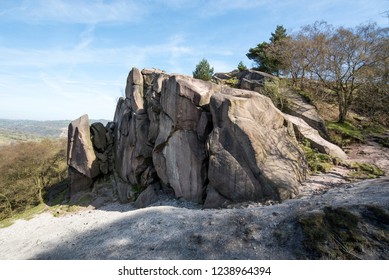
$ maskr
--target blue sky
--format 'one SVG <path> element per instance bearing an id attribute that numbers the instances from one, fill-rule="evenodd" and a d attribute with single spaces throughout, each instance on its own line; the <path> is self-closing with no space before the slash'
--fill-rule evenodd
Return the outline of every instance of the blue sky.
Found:
<path id="1" fill-rule="evenodd" d="M 74 119 L 85 113 L 95 119 L 99 118 L 112 119 L 117 99 L 123 95 L 127 75 L 131 67 L 146 68 L 156 67 L 171 73 L 179 73 L 191 75 L 196 65 L 202 58 L 206 58 L 217 72 L 231 71 L 242 61 L 251 68 L 252 63 L 245 55 L 249 48 L 269 39 L 271 33 L 277 25 L 283 25 L 289 33 L 299 30 L 302 25 L 311 24 L 318 20 L 324 20 L 331 24 L 352 27 L 362 23 L 375 22 L 383 27 L 388 25 L 388 18 L 381 14 L 389 9 L 389 0 L 304 0 L 300 1 L 284 0 L 216 0 L 212 1 L 180 0 L 133 1 L 127 0 L 0 0 L 0 118 L 45 120 Z"/>

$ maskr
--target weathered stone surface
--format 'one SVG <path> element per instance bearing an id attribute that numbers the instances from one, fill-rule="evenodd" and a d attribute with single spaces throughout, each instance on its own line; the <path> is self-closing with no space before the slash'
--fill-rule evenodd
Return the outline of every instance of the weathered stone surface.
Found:
<path id="1" fill-rule="evenodd" d="M 173 134 L 161 152 L 156 152 L 155 157 L 160 157 L 157 161 L 159 163 L 159 168 L 156 168 L 158 174 L 161 179 L 163 178 L 167 181 L 163 182 L 169 185 L 174 189 L 176 197 L 180 198 L 180 197 L 197 202 L 202 202 L 202 198 L 206 172 L 204 163 L 205 157 L 205 147 L 198 142 L 197 135 L 192 131 L 187 131 L 179 130 Z"/>
<path id="2" fill-rule="evenodd" d="M 241 89 L 254 90 L 257 84 L 258 85 L 264 85 L 265 81 L 277 79 L 277 78 L 271 75 L 264 72 L 252 70 L 246 70 L 239 72 L 237 75 L 237 77 L 240 82 L 240 87 Z"/>
<path id="3" fill-rule="evenodd" d="M 197 130 L 197 134 L 200 141 L 206 141 L 208 136 L 212 130 L 212 117 L 211 113 L 205 111 L 203 112 L 202 112 L 198 123 Z"/>
<path id="4" fill-rule="evenodd" d="M 324 139 L 320 136 L 319 132 L 310 126 L 303 120 L 297 117 L 285 114 L 285 119 L 292 123 L 297 137 L 301 139 L 307 139 L 310 143 L 311 147 L 317 150 L 322 153 L 327 154 L 335 158 L 343 159 L 347 159 L 347 156 L 343 150 L 336 145 L 329 142 Z"/>
<path id="5" fill-rule="evenodd" d="M 91 140 L 95 149 L 101 152 L 105 151 L 106 147 L 107 147 L 106 134 L 106 130 L 103 124 L 98 122 L 97 123 L 93 123 L 90 128 L 91 134 Z"/>
<path id="6" fill-rule="evenodd" d="M 234 202 L 249 200 L 271 199 L 282 200 L 293 197 L 298 193 L 298 186 L 302 178 L 302 166 L 304 157 L 294 137 L 289 135 L 283 115 L 279 110 L 275 108 L 270 99 L 254 92 L 239 90 L 225 89 L 224 91 L 213 95 L 211 99 L 210 106 L 213 119 L 213 129 L 208 140 L 209 154 L 209 168 L 208 173 L 209 185 L 224 197 Z"/>
<path id="7" fill-rule="evenodd" d="M 231 201 L 222 196 L 222 195 L 215 190 L 212 186 L 208 186 L 207 189 L 206 196 L 207 198 L 204 203 L 203 208 L 207 209 L 212 208 L 221 208 L 231 203 Z"/>
<path id="8" fill-rule="evenodd" d="M 161 95 L 161 103 L 162 109 L 167 116 L 171 119 L 174 125 L 175 129 L 191 130 L 195 130 L 197 128 L 197 124 L 201 114 L 201 109 L 195 106 L 200 103 L 201 95 L 187 88 L 186 86 L 188 83 L 181 77 L 171 76 L 166 82 Z M 195 102 L 191 101 L 195 99 Z"/>
<path id="9" fill-rule="evenodd" d="M 150 185 L 139 195 L 134 204 L 134 207 L 137 208 L 143 208 L 148 206 L 158 201 L 158 196 L 157 192 L 158 192 L 160 188 L 160 184 L 159 183 L 155 183 L 151 185 Z"/>
<path id="10" fill-rule="evenodd" d="M 69 166 L 68 171 L 68 175 L 70 191 L 70 195 L 73 196 L 77 193 L 80 192 L 85 191 L 89 191 L 92 186 L 93 182 L 92 178 L 86 176 L 75 169 Z"/>
<path id="11" fill-rule="evenodd" d="M 99 167 L 91 140 L 88 115 L 84 115 L 69 124 L 68 133 L 67 163 L 69 167 L 70 187 L 72 193 L 83 190 L 86 190 L 90 188 L 94 178 L 100 173 Z"/>
<path id="12" fill-rule="evenodd" d="M 317 130 L 324 139 L 329 139 L 328 132 L 325 125 L 324 120 L 320 116 L 316 109 L 316 107 L 306 102 L 303 97 L 299 94 L 291 90 L 287 90 L 282 93 L 284 98 L 288 101 L 283 111 L 288 114 L 293 116 L 298 117 L 305 121 L 308 125 Z"/>
<path id="13" fill-rule="evenodd" d="M 148 135 L 149 121 L 146 114 L 135 113 L 125 100 L 120 102 L 119 113 L 118 121 L 117 129 L 115 133 L 115 168 L 122 180 L 126 180 L 134 185 L 139 184 L 139 180 L 138 176 L 148 167 L 148 158 L 151 158 L 152 147 L 148 146 Z"/>
<path id="14" fill-rule="evenodd" d="M 263 72 L 252 70 L 247 70 L 238 72 L 234 71 L 229 73 L 217 73 L 214 75 L 217 79 L 222 80 L 230 79 L 232 77 L 236 77 L 239 81 L 238 88 L 248 90 L 255 91 L 261 94 L 263 94 L 269 97 L 273 100 L 278 100 L 278 104 L 274 104 L 285 113 L 301 118 L 308 124 L 318 131 L 322 137 L 328 140 L 329 138 L 328 133 L 323 120 L 313 105 L 308 103 L 301 95 L 289 88 L 280 87 L 278 78 Z"/>
<path id="15" fill-rule="evenodd" d="M 115 188 L 114 188 L 119 199 L 120 203 L 127 203 L 133 201 L 135 193 L 130 184 L 118 178 L 115 183 Z"/>
<path id="16" fill-rule="evenodd" d="M 144 109 L 143 90 L 143 77 L 141 73 L 137 68 L 133 68 L 130 72 L 127 79 L 127 83 L 125 92 L 126 94 L 126 98 L 128 98 L 129 99 L 131 103 L 131 107 L 134 112 L 140 112 Z"/>

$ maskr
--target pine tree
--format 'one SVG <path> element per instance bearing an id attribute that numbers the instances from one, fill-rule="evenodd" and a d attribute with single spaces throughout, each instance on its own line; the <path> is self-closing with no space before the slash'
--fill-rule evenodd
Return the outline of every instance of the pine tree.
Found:
<path id="1" fill-rule="evenodd" d="M 253 60 L 258 65 L 254 68 L 257 70 L 272 74 L 276 74 L 278 76 L 282 67 L 282 61 L 273 55 L 275 53 L 269 54 L 268 49 L 272 46 L 282 43 L 282 41 L 288 37 L 286 29 L 282 26 L 277 26 L 274 33 L 271 33 L 270 42 L 263 42 L 259 44 L 254 48 L 250 48 L 248 53 L 246 54 L 249 59 Z"/>
<path id="2" fill-rule="evenodd" d="M 193 73 L 193 77 L 199 79 L 206 81 L 212 80 L 211 79 L 214 73 L 214 69 L 210 67 L 210 65 L 207 60 L 203 58 L 196 66 L 195 72 L 194 70 Z"/>
<path id="3" fill-rule="evenodd" d="M 248 69 L 244 63 L 242 62 L 244 61 L 240 61 L 237 67 L 239 71 L 243 71 Z"/>

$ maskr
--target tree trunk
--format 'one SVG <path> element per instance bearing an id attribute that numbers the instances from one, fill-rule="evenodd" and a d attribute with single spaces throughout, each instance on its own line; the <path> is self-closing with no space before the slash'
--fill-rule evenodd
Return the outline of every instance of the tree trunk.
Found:
<path id="1" fill-rule="evenodd" d="M 302 71 L 300 85 L 301 90 L 304 90 L 304 84 L 305 70 L 303 69 Z"/>
<path id="2" fill-rule="evenodd" d="M 348 106 L 346 101 L 345 98 L 345 93 L 341 91 L 339 92 L 338 93 L 338 97 L 339 109 L 339 113 L 338 122 L 340 123 L 344 123 L 346 120 L 348 110 Z"/>

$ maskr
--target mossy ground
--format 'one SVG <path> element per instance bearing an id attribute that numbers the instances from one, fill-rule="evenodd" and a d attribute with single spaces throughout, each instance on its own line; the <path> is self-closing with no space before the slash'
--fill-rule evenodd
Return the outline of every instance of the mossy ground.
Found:
<path id="1" fill-rule="evenodd" d="M 340 207 L 335 208 L 331 207 L 327 207 L 322 210 L 300 215 L 297 220 L 302 229 L 304 237 L 303 244 L 307 252 L 305 257 L 315 259 L 362 259 L 369 255 L 369 248 L 378 248 L 379 255 L 369 257 L 388 259 L 389 253 L 387 249 L 389 245 L 389 214 L 387 210 L 377 206 L 369 206 L 357 206 L 348 208 Z"/>
<path id="2" fill-rule="evenodd" d="M 0 221 L 0 228 L 2 228 L 7 227 L 11 225 L 17 220 L 21 219 L 28 220 L 32 218 L 36 215 L 41 213 L 47 210 L 48 208 L 48 206 L 44 204 L 39 204 L 39 205 L 29 208 L 26 210 L 20 213 L 16 214 L 11 217 L 1 220 Z"/>
<path id="3" fill-rule="evenodd" d="M 331 138 L 333 142 L 341 147 L 357 142 L 364 143 L 365 141 L 365 137 L 362 133 L 360 129 L 359 129 L 351 123 L 349 122 L 342 123 L 334 122 L 327 122 L 327 128 L 329 132 Z"/>
<path id="4" fill-rule="evenodd" d="M 343 123 L 327 121 L 327 128 L 330 134 L 331 140 L 336 144 L 342 147 L 355 143 L 364 143 L 368 140 L 372 140 L 378 143 L 384 147 L 389 148 L 389 136 L 387 135 L 388 129 L 381 125 L 377 123 L 367 120 L 361 120 L 352 122 L 350 121 Z"/>
<path id="5" fill-rule="evenodd" d="M 351 170 L 348 175 L 350 177 L 354 179 L 371 179 L 379 177 L 384 175 L 384 173 L 380 168 L 373 164 L 365 163 L 360 163 L 356 162 L 352 164 L 351 164 L 350 168 Z"/>

